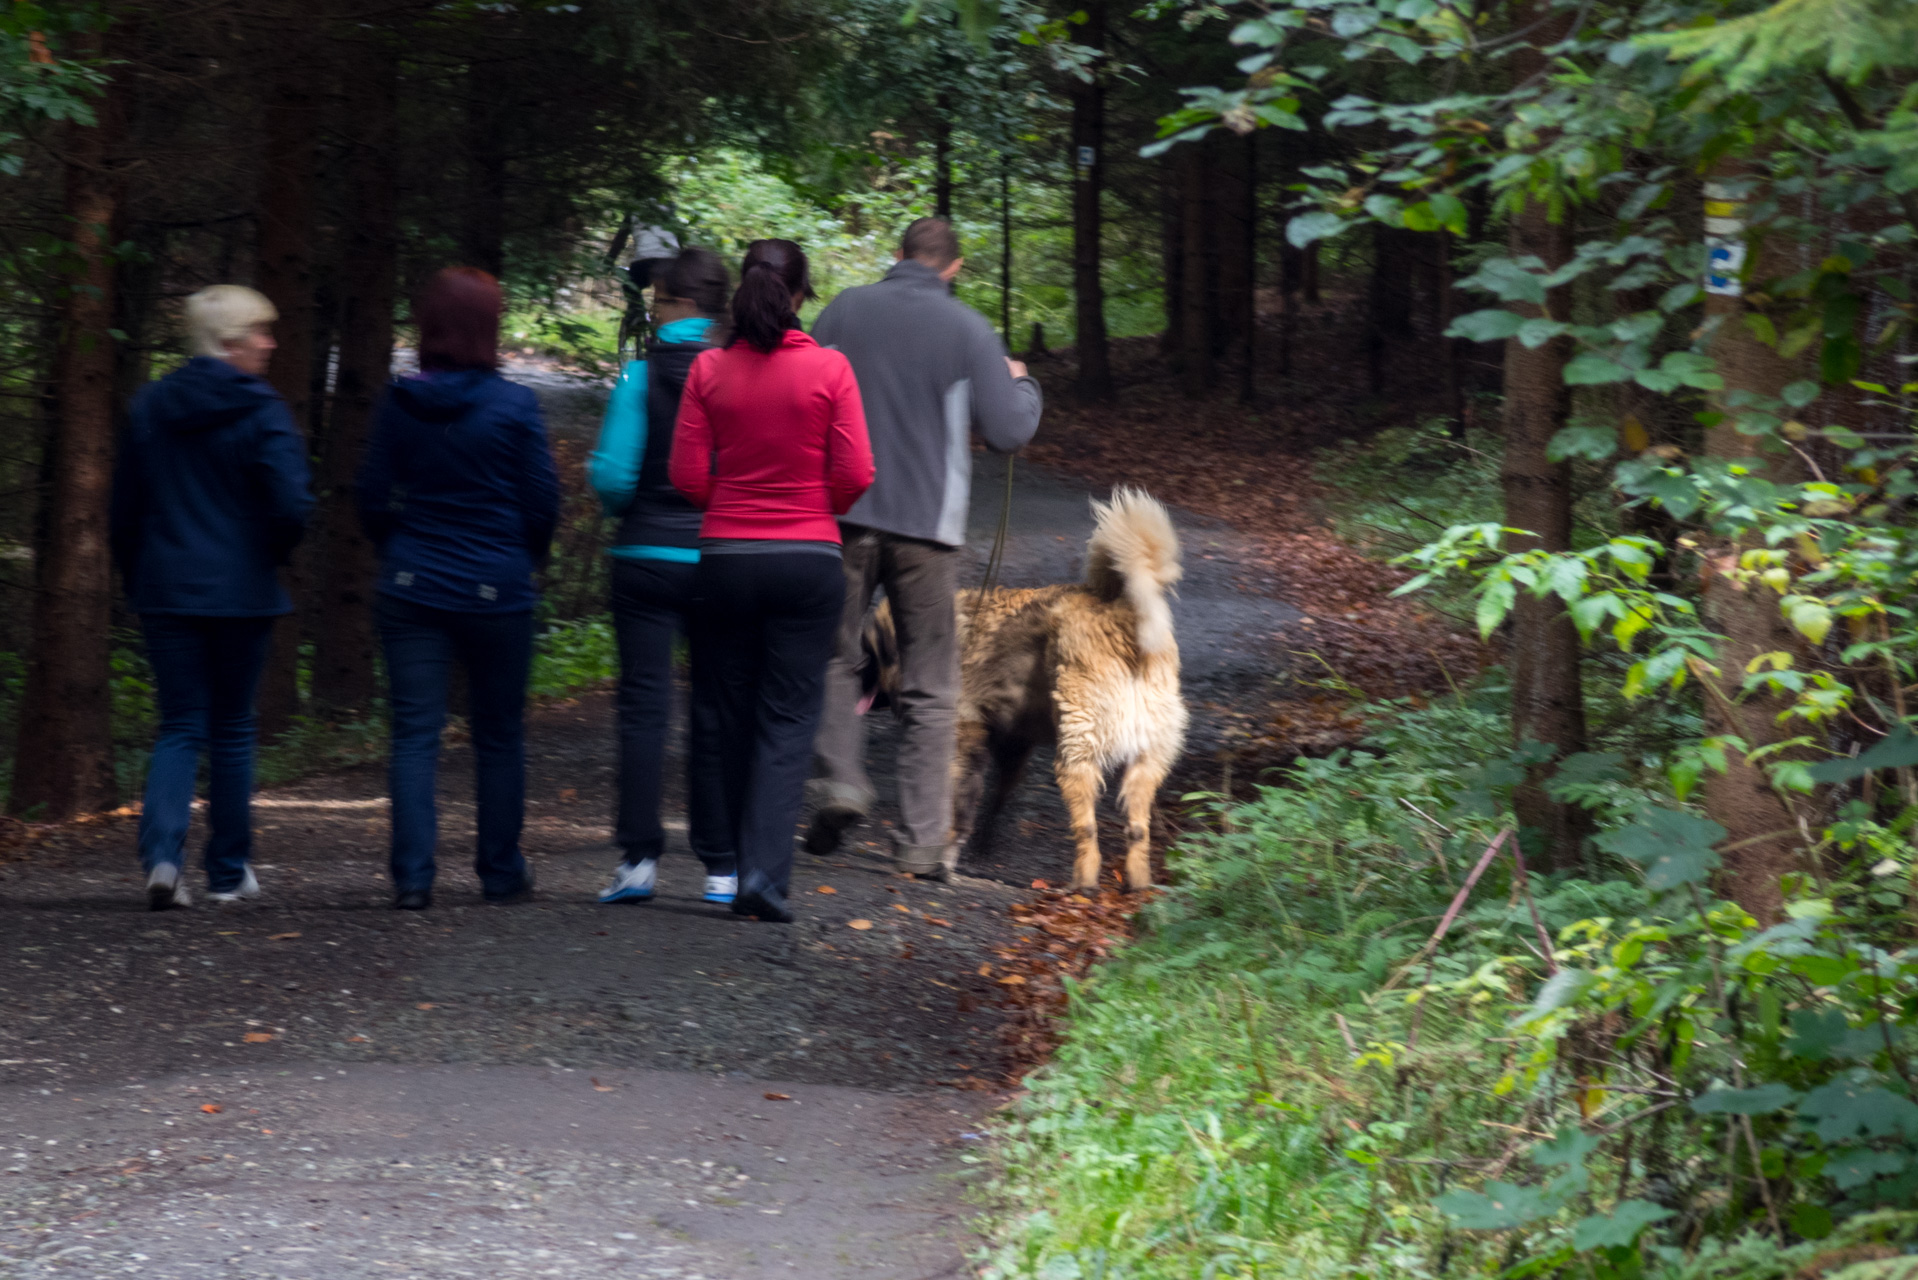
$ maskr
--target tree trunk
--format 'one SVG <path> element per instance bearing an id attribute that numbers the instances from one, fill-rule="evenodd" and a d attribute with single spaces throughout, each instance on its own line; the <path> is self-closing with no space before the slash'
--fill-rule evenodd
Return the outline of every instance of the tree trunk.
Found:
<path id="1" fill-rule="evenodd" d="M 116 799 L 111 713 L 109 624 L 112 586 L 108 525 L 114 446 L 114 275 L 111 234 L 118 200 L 110 147 L 118 106 L 111 88 L 95 127 L 69 126 L 64 133 L 65 212 L 78 269 L 62 302 L 62 346 L 58 377 L 60 409 L 47 502 L 45 554 L 38 568 L 26 681 L 9 803 L 12 812 L 43 821 L 57 821 L 112 806 Z M 102 43 L 96 34 L 85 56 L 100 57 Z"/>
<path id="2" fill-rule="evenodd" d="M 1413 288 L 1417 262 L 1417 233 L 1374 223 L 1373 228 L 1373 268 L 1368 281 L 1364 345 L 1367 361 L 1369 390 L 1374 396 L 1384 392 L 1386 356 L 1391 344 L 1409 339 L 1413 333 Z"/>
<path id="3" fill-rule="evenodd" d="M 1216 266 L 1216 316 L 1213 349 L 1216 358 L 1241 354 L 1255 306 L 1253 295 L 1253 262 L 1250 252 L 1247 188 L 1246 153 L 1236 138 L 1221 134 L 1215 143 L 1211 178 Z"/>
<path id="4" fill-rule="evenodd" d="M 1212 203 L 1208 184 L 1212 174 L 1203 142 L 1184 146 L 1181 225 L 1183 230 L 1181 299 L 1182 305 L 1180 368 L 1183 391 L 1188 397 L 1201 398 L 1211 390 L 1214 372 L 1214 340 L 1216 305 L 1216 262 Z"/>
<path id="5" fill-rule="evenodd" d="M 1803 652 L 1803 641 L 1782 618 L 1776 593 L 1756 583 L 1744 587 L 1723 572 L 1736 567 L 1743 544 L 1714 548 L 1704 572 L 1702 610 L 1706 623 L 1721 635 L 1716 663 L 1721 675 L 1707 676 L 1706 721 L 1712 734 L 1736 734 L 1753 750 L 1791 734 L 1776 718 L 1791 703 L 1787 697 L 1755 696 L 1737 701 L 1746 665 L 1761 652 Z M 1727 772 L 1708 774 L 1700 787 L 1706 812 L 1726 829 L 1729 848 L 1724 857 L 1723 879 L 1725 892 L 1765 925 L 1776 922 L 1782 915 L 1781 876 L 1800 867 L 1793 809 L 1769 784 L 1763 769 L 1745 763 L 1742 753 L 1732 751 Z M 1759 309 L 1745 294 L 1707 293 L 1706 319 L 1718 321 L 1710 346 L 1725 385 L 1713 398 L 1724 419 L 1707 432 L 1704 451 L 1713 457 L 1746 459 L 1761 456 L 1757 440 L 1736 433 L 1732 398 L 1739 392 L 1775 397 L 1797 375 L 1792 365 L 1754 335 L 1743 317 Z M 1796 271 L 1784 245 L 1760 234 L 1750 240 L 1751 279 L 1768 281 Z M 1804 479 L 1795 454 L 1767 456 L 1759 474 L 1775 483 L 1790 484 Z M 1743 166 L 1729 159 L 1716 165 L 1705 196 L 1709 207 L 1728 194 L 1715 185 L 1741 177 Z M 1742 223 L 1742 206 L 1732 203 L 1732 222 Z"/>
<path id="6" fill-rule="evenodd" d="M 377 37 L 355 55 L 358 61 L 357 116 L 362 130 L 353 159 L 351 210 L 347 229 L 337 383 L 322 470 L 321 506 L 318 520 L 321 573 L 313 683 L 314 701 L 334 710 L 357 710 L 369 704 L 375 693 L 375 640 L 371 612 L 376 566 L 372 548 L 359 529 L 351 491 L 369 432 L 371 416 L 391 369 L 397 264 L 396 171 L 397 56 Z"/>
<path id="7" fill-rule="evenodd" d="M 1526 854 L 1540 870 L 1567 869 L 1578 865 L 1590 823 L 1585 809 L 1551 800 L 1543 788 L 1557 760 L 1585 750 L 1585 722 L 1580 679 L 1580 642 L 1573 623 L 1558 598 L 1540 600 L 1522 591 L 1511 618 L 1513 740 L 1521 747 L 1534 743 L 1548 750 L 1550 759 L 1530 767 L 1513 800 Z M 1502 485 L 1505 523 L 1533 536 L 1513 539 L 1513 549 L 1532 547 L 1561 552 L 1570 548 L 1572 495 L 1570 466 L 1549 461 L 1546 447 L 1570 416 L 1570 392 L 1562 377 L 1572 344 L 1564 337 L 1530 349 L 1514 337 L 1505 343 Z M 1570 223 L 1551 223 L 1544 203 L 1533 199 L 1512 219 L 1509 249 L 1511 256 L 1536 255 L 1550 270 L 1568 261 L 1574 249 Z M 1569 287 L 1549 291 L 1545 306 L 1514 304 L 1523 315 L 1565 318 L 1572 301 Z"/>
<path id="8" fill-rule="evenodd" d="M 274 332 L 278 343 L 266 375 L 287 404 L 297 429 L 304 433 L 310 422 L 317 319 L 312 251 L 319 125 L 317 101 L 307 70 L 309 59 L 297 57 L 279 70 L 265 112 L 266 148 L 260 195 L 258 287 L 280 313 Z M 300 639 L 298 607 L 307 590 L 298 566 L 282 571 L 297 613 L 276 621 L 271 652 L 263 675 L 257 704 L 261 739 L 269 742 L 289 729 L 299 710 L 297 674 Z"/>
<path id="9" fill-rule="evenodd" d="M 1183 347 L 1184 313 L 1184 197 L 1183 192 L 1185 156 L 1182 149 L 1161 158 L 1159 171 L 1160 177 L 1162 285 L 1164 324 L 1160 345 L 1161 355 L 1176 364 Z"/>
<path id="10" fill-rule="evenodd" d="M 470 67 L 467 76 L 466 128 L 467 132 L 468 188 L 461 245 L 464 263 L 503 279 L 506 189 L 505 106 L 499 99 L 497 77 L 486 69 Z"/>
<path id="11" fill-rule="evenodd" d="M 1104 150 L 1105 91 L 1102 56 L 1090 67 L 1091 81 L 1073 83 L 1072 145 L 1075 176 L 1073 191 L 1073 236 L 1076 343 L 1078 362 L 1077 396 L 1083 404 L 1110 401 L 1113 391 L 1104 304 L 1101 239 Z M 1104 53 L 1106 13 L 1103 0 L 1093 0 L 1086 8 L 1087 16 L 1080 39 L 1085 44 Z"/>
<path id="12" fill-rule="evenodd" d="M 1251 405 L 1257 401 L 1257 363 L 1260 355 L 1258 339 L 1259 323 L 1258 286 L 1259 267 L 1258 132 L 1252 132 L 1244 136 L 1244 186 L 1242 210 L 1243 251 L 1245 264 L 1245 288 L 1244 329 L 1239 396 L 1240 404 Z"/>
<path id="13" fill-rule="evenodd" d="M 952 174 L 950 113 L 951 109 L 949 94 L 940 93 L 935 102 L 935 118 L 933 123 L 935 216 L 949 220 L 952 216 L 953 179 Z"/>

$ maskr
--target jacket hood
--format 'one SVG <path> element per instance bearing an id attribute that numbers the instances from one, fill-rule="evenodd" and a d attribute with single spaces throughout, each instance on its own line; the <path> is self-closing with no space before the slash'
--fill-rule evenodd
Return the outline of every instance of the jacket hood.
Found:
<path id="1" fill-rule="evenodd" d="M 449 421 L 458 417 L 476 402 L 485 398 L 490 384 L 499 376 L 491 370 L 470 369 L 454 371 L 435 371 L 397 380 L 391 387 L 391 394 L 401 408 L 420 420 L 438 422 Z"/>
<path id="2" fill-rule="evenodd" d="M 197 355 L 182 367 L 150 386 L 144 398 L 144 407 L 156 429 L 188 434 L 223 427 L 245 418 L 279 396 L 265 380 L 243 372 L 222 360 Z"/>

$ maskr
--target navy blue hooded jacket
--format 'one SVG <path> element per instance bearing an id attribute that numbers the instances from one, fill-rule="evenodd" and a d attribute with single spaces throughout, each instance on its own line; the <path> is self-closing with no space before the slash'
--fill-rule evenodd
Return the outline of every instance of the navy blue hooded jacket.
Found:
<path id="1" fill-rule="evenodd" d="M 133 609 L 140 614 L 239 617 L 279 616 L 291 612 L 291 602 L 275 574 L 302 537 L 313 503 L 304 443 L 285 404 L 270 384 L 221 360 L 202 356 L 138 392 L 131 405 L 129 430 L 120 450 L 111 514 L 111 543 Z"/>
<path id="2" fill-rule="evenodd" d="M 544 562 L 558 518 L 558 476 L 534 393 L 486 369 L 427 373 L 393 382 L 378 410 L 356 490 L 363 526 L 382 554 L 378 591 L 432 608 L 480 613 L 529 611 L 536 601 L 533 573 Z"/>

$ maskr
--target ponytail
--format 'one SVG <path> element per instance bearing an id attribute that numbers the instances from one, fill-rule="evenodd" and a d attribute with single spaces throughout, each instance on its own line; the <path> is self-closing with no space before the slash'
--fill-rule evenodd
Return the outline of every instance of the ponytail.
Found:
<path id="1" fill-rule="evenodd" d="M 751 243 L 744 258 L 740 285 L 732 297 L 733 341 L 743 340 L 761 352 L 770 353 L 782 343 L 785 332 L 800 326 L 792 304 L 795 296 L 808 299 L 814 296 L 806 256 L 796 243 L 779 239 L 763 239 Z"/>

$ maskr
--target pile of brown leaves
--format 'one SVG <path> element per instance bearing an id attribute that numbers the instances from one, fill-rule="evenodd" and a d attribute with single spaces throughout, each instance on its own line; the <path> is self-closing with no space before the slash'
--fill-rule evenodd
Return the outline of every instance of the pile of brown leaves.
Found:
<path id="1" fill-rule="evenodd" d="M 1058 1041 L 1057 1023 L 1067 1004 L 1064 979 L 1080 979 L 1093 964 L 1106 958 L 1130 935 L 1132 915 L 1149 899 L 1150 894 L 1128 894 L 1120 889 L 1116 871 L 1112 887 L 1102 889 L 1094 896 L 1052 888 L 1045 880 L 1033 881 L 1033 896 L 1008 908 L 1019 930 L 1012 945 L 994 948 L 995 961 L 981 964 L 979 974 L 995 979 L 1005 993 L 1005 1005 L 1011 1012 L 1000 1032 L 1006 1044 L 1008 1084 L 1048 1058 Z"/>

